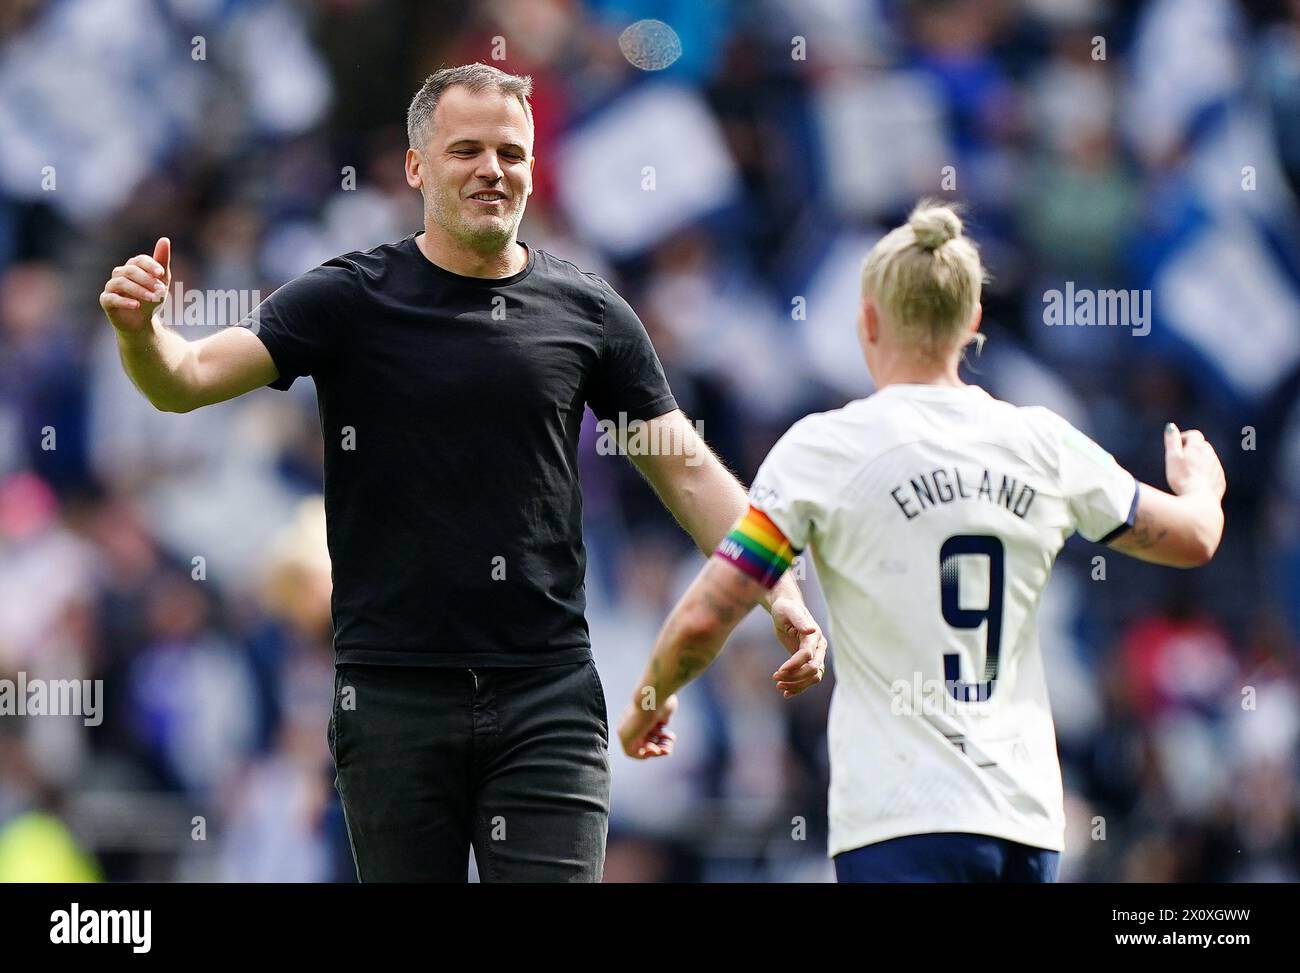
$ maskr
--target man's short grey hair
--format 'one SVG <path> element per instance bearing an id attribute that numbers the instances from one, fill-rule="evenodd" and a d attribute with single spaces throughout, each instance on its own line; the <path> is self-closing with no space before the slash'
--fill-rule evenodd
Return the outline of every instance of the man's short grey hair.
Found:
<path id="1" fill-rule="evenodd" d="M 423 149 L 430 135 L 432 121 L 439 99 L 449 87 L 460 85 L 475 93 L 491 89 L 516 97 L 520 101 L 531 127 L 532 115 L 528 99 L 532 92 L 532 80 L 530 76 L 516 76 L 484 63 L 475 63 L 449 68 L 443 68 L 428 77 L 413 98 L 408 110 L 407 127 L 410 148 Z"/>

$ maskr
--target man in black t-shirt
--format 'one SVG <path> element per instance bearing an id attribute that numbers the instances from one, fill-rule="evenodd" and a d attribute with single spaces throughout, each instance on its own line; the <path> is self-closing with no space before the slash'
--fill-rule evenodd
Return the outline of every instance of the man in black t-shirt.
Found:
<path id="1" fill-rule="evenodd" d="M 627 453 L 703 551 L 710 552 L 746 508 L 745 491 L 708 450 L 676 406 L 651 343 L 632 308 L 602 279 L 516 239 L 533 178 L 530 82 L 482 64 L 438 71 L 417 92 L 408 114 L 407 180 L 424 199 L 424 230 L 400 241 L 332 259 L 280 288 L 241 326 L 189 344 L 154 318 L 169 283 L 170 241 L 116 268 L 99 301 L 115 327 L 125 370 L 157 408 L 182 413 L 266 385 L 285 390 L 301 375 L 315 381 L 325 447 L 324 474 L 338 676 L 329 736 L 359 879 L 465 881 L 471 845 L 484 880 L 599 880 L 603 863 L 609 786 L 607 714 L 586 625 L 577 446 L 584 405 L 622 431 L 642 426 Z M 778 637 L 792 656 L 774 676 L 780 687 L 800 693 L 823 678 L 825 641 L 789 577 L 768 600 Z M 673 735 L 664 729 L 654 745 L 671 752 Z"/>

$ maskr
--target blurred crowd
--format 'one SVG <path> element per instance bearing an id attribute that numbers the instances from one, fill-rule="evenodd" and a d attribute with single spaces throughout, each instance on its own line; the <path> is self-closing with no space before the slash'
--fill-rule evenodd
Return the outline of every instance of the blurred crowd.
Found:
<path id="1" fill-rule="evenodd" d="M 112 267 L 166 235 L 174 241 L 173 277 L 189 289 L 256 289 L 262 294 L 333 255 L 396 240 L 420 228 L 420 198 L 402 178 L 405 106 L 436 67 L 479 60 L 535 78 L 536 185 L 520 237 L 610 279 L 646 322 L 680 403 L 745 480 L 792 421 L 872 391 L 852 335 L 861 257 L 921 194 L 962 201 L 992 276 L 983 301 L 987 346 L 965 373 L 1003 399 L 1050 406 L 1098 440 L 1141 479 L 1164 485 L 1161 427 L 1201 428 L 1222 456 L 1229 482 L 1226 538 L 1215 562 L 1194 574 L 1155 569 L 1074 539 L 1062 554 L 1039 617 L 1067 789 L 1068 841 L 1061 878 L 1080 881 L 1300 881 L 1300 208 L 1300 0 L 659 0 L 317 0 L 20 0 L 0 8 L 0 676 L 103 679 L 103 722 L 0 715 L 0 879 L 351 881 L 352 866 L 326 745 L 332 669 L 329 562 L 324 550 L 320 430 L 310 381 L 180 416 L 154 412 L 125 377 L 96 298 Z M 637 764 L 615 752 L 608 881 L 827 881 L 825 719 L 831 685 L 783 702 L 767 678 L 781 658 L 765 615 L 755 612 L 705 679 L 684 691 L 674 759 Z M 597 454 L 590 414 L 582 448 L 591 632 L 613 719 L 623 706 L 659 625 L 701 558 L 626 460 Z M 1067 285 L 1150 292 L 1150 327 L 1051 327 L 1043 319 L 1044 294 Z"/>

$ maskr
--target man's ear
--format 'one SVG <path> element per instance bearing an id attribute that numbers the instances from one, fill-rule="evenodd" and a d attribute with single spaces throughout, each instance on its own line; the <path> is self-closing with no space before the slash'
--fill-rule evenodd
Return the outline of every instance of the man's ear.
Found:
<path id="1" fill-rule="evenodd" d="M 969 330 L 969 334 L 973 335 L 979 330 L 982 319 L 982 304 L 977 303 Z"/>
<path id="2" fill-rule="evenodd" d="M 528 194 L 530 196 L 532 195 L 534 186 L 534 172 L 536 159 L 536 155 L 530 157 L 529 161 L 530 169 L 530 184 Z"/>
<path id="3" fill-rule="evenodd" d="M 405 158 L 405 174 L 408 185 L 417 190 L 423 187 L 422 171 L 424 161 L 421 154 L 416 149 L 408 148 Z"/>

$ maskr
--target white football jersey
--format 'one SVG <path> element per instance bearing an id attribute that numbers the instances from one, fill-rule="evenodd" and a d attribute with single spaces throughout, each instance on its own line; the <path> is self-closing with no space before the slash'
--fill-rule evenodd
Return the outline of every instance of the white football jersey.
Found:
<path id="1" fill-rule="evenodd" d="M 993 836 L 1059 852 L 1063 845 L 1064 815 L 1059 761 L 1036 631 L 1036 612 L 1056 555 L 1072 532 L 1103 542 L 1132 524 L 1137 504 L 1137 482 L 1104 450 L 1048 409 L 1018 407 L 996 400 L 977 386 L 893 385 L 841 409 L 801 419 L 774 447 L 755 479 L 750 498 L 799 550 L 810 547 L 827 602 L 836 682 L 830 709 L 830 855 L 904 835 L 958 831 Z"/>

